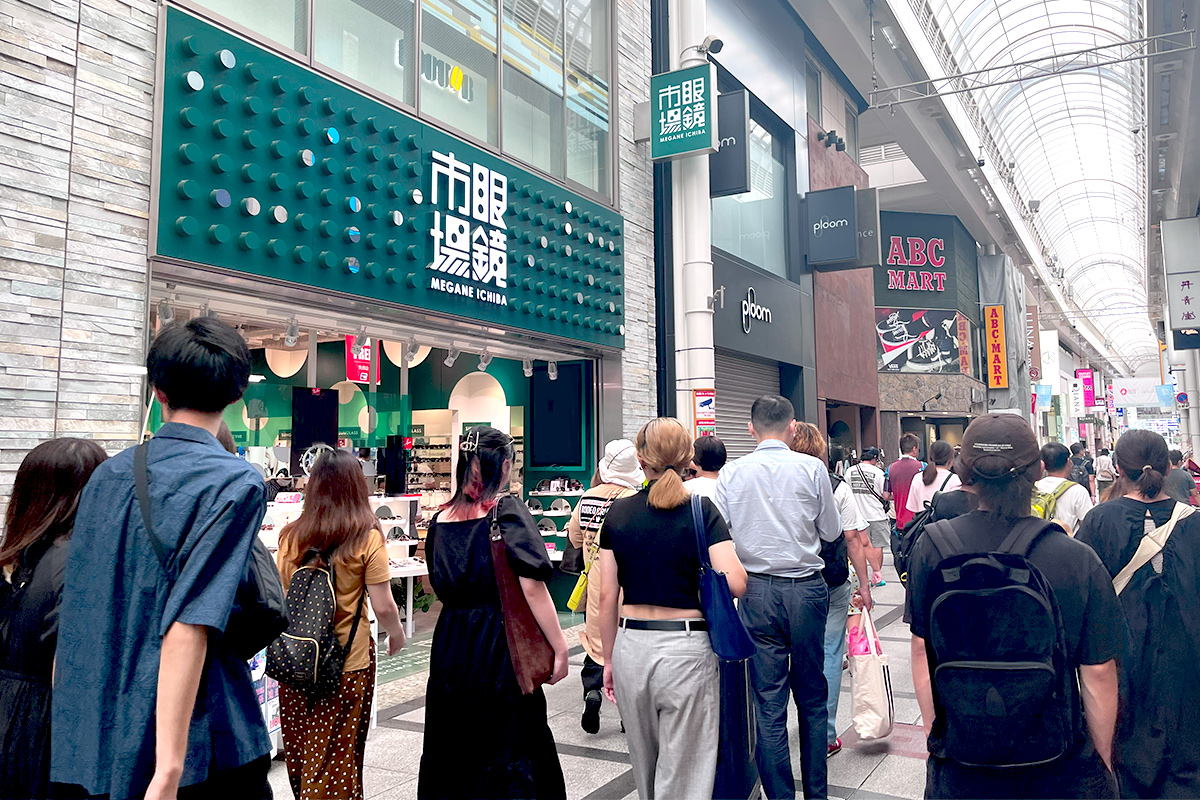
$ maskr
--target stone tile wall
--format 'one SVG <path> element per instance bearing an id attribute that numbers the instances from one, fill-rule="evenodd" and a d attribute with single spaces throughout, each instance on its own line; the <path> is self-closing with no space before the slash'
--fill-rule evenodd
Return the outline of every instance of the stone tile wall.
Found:
<path id="1" fill-rule="evenodd" d="M 17 466 L 31 446 L 57 435 L 94 438 L 112 452 L 132 443 L 140 424 L 146 311 L 147 255 L 157 6 L 152 0 L 6 0 L 0 7 L 0 507 L 6 501 Z"/>

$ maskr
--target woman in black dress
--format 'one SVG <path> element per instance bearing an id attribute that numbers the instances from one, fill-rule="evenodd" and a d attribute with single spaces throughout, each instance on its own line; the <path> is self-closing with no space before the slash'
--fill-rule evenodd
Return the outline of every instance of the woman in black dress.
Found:
<path id="1" fill-rule="evenodd" d="M 58 617 L 67 552 L 80 494 L 95 468 L 107 458 L 105 451 L 93 441 L 64 437 L 40 444 L 25 457 L 17 473 L 6 515 L 4 537 L 0 544 L 0 701 L 0 796 L 50 798 L 49 771 L 51 680 L 56 649 Z"/>
<path id="2" fill-rule="evenodd" d="M 1200 526 L 1200 512 L 1178 519 L 1164 547 L 1133 573 L 1125 586 L 1117 585 L 1129 635 L 1129 648 L 1121 664 L 1122 698 L 1117 724 L 1113 761 L 1123 797 L 1152 798 L 1200 798 L 1200 685 L 1194 676 L 1200 658 Z M 1082 521 L 1076 538 L 1092 547 L 1115 579 L 1133 559 L 1146 534 L 1167 523 L 1175 511 L 1188 512 L 1190 507 L 1178 504 L 1163 492 L 1164 477 L 1170 468 L 1167 444 L 1159 434 L 1144 429 L 1126 432 L 1117 443 L 1113 460 L 1119 475 L 1108 501 L 1093 508 Z"/>
<path id="3" fill-rule="evenodd" d="M 551 685 L 567 675 L 567 647 L 546 583 L 553 571 L 542 537 L 522 501 L 501 492 L 507 490 L 513 456 L 512 437 L 484 425 L 470 429 L 462 439 L 456 472 L 456 493 L 430 523 L 426 546 L 430 582 L 443 607 L 435 628 L 426 701 L 426 723 L 417 794 L 422 798 L 566 798 L 565 782 L 547 720 L 546 698 L 540 687 L 528 696 L 521 693 L 511 663 L 490 549 L 489 529 L 493 511 L 499 521 L 510 565 L 518 577 L 531 610 L 556 653 Z"/>

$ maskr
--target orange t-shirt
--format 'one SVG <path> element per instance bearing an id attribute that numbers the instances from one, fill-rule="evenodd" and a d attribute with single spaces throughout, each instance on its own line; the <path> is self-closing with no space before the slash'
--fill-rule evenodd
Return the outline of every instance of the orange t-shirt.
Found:
<path id="1" fill-rule="evenodd" d="M 336 609 L 335 616 L 335 632 L 343 646 L 348 640 L 364 582 L 368 585 L 390 582 L 390 568 L 384 539 L 379 531 L 373 530 L 367 539 L 344 565 L 335 558 Z M 343 672 L 349 672 L 368 668 L 370 664 L 369 649 L 370 629 L 364 601 L 363 612 L 352 648 L 345 661 Z M 286 594 L 293 573 L 299 566 L 300 554 L 295 552 L 291 540 L 281 539 L 277 557 L 277 563 L 284 589 Z"/>

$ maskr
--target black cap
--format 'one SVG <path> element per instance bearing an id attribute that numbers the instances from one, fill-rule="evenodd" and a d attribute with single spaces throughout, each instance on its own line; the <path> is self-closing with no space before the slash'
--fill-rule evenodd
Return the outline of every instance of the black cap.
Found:
<path id="1" fill-rule="evenodd" d="M 970 477 L 997 479 L 1024 469 L 1040 460 L 1041 456 L 1035 435 L 1027 422 L 1019 415 L 994 413 L 974 419 L 966 429 L 955 469 L 966 483 Z"/>
<path id="2" fill-rule="evenodd" d="M 879 448 L 873 446 L 869 446 L 864 448 L 862 455 L 862 460 L 867 461 L 874 460 L 880 457 L 882 453 Z"/>

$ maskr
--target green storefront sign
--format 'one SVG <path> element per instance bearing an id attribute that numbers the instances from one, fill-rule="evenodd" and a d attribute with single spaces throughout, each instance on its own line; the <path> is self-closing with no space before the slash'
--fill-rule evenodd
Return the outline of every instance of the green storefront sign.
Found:
<path id="1" fill-rule="evenodd" d="M 492 324 L 618 348 L 624 340 L 623 218 L 618 214 L 486 152 L 174 8 L 167 9 L 155 253 L 167 257 Z"/>
<path id="2" fill-rule="evenodd" d="M 671 159 L 714 152 L 718 149 L 716 110 L 716 72 L 714 64 L 707 64 L 651 76 L 651 156 L 653 160 Z"/>

